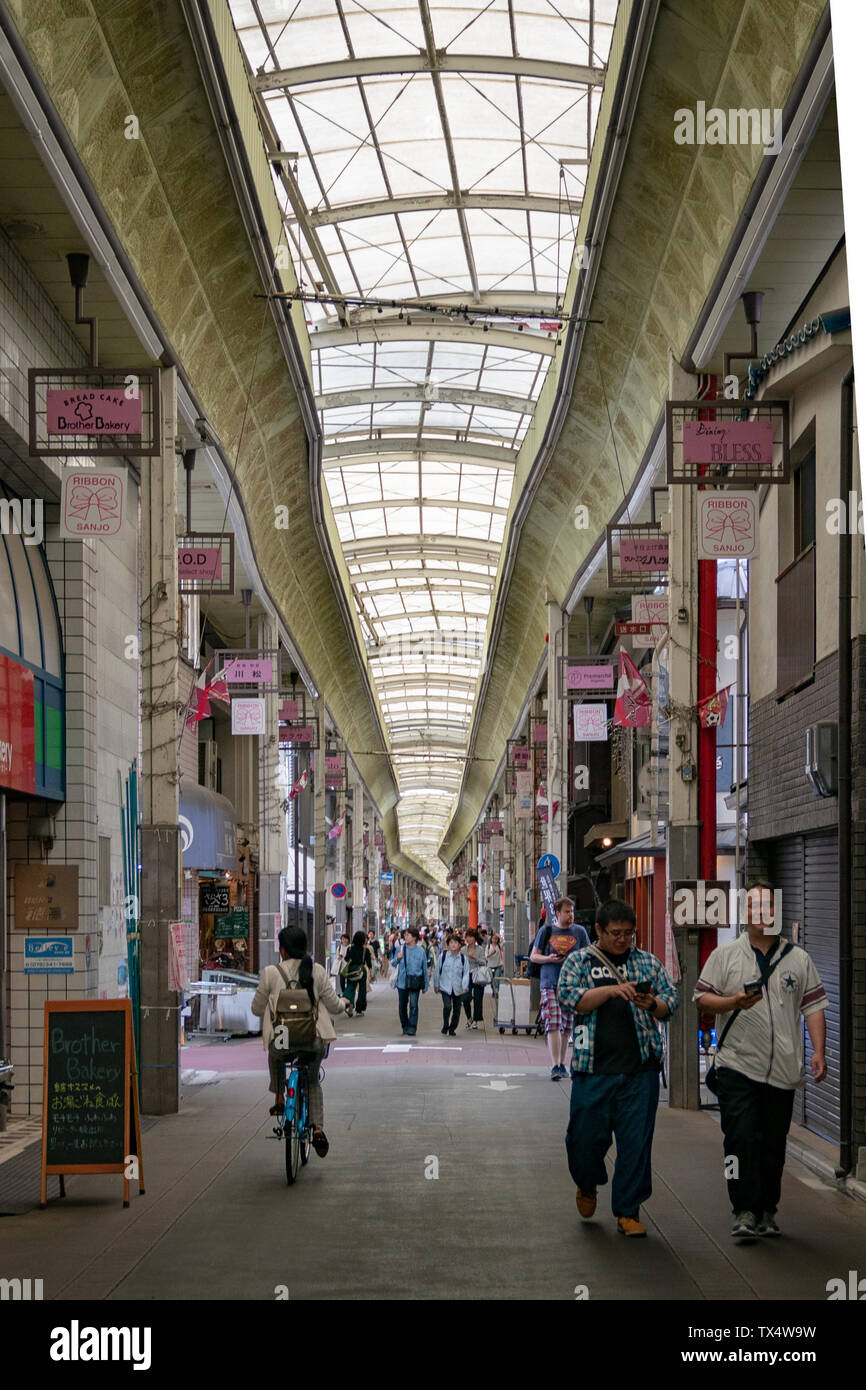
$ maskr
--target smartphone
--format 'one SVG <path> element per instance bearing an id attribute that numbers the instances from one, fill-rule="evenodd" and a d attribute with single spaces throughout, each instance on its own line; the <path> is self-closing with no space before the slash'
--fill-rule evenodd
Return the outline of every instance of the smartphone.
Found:
<path id="1" fill-rule="evenodd" d="M 763 985 L 761 980 L 757 980 L 744 985 L 744 993 L 749 994 L 759 993 L 762 991 Z"/>
<path id="2" fill-rule="evenodd" d="M 652 981 L 640 981 L 634 984 L 634 988 L 639 995 L 652 994 Z"/>

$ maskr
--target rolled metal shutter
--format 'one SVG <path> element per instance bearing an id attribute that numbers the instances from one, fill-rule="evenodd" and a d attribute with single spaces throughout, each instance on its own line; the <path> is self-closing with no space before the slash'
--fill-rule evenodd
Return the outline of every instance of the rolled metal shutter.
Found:
<path id="1" fill-rule="evenodd" d="M 802 836 L 793 836 L 774 842 L 772 860 L 772 880 L 776 888 L 781 891 L 782 905 L 782 935 L 784 939 L 794 940 L 793 923 L 799 923 L 798 944 L 804 945 L 804 841 Z M 793 1122 L 801 1125 L 805 1124 L 804 1090 L 795 1091 Z"/>
<path id="2" fill-rule="evenodd" d="M 817 1086 L 812 1080 L 810 1070 L 811 1047 L 807 1031 L 805 1037 L 806 1081 L 803 1124 L 809 1129 L 832 1142 L 838 1142 L 840 1137 L 840 1066 L 839 899 L 838 836 L 835 831 L 804 837 L 804 912 L 800 943 L 813 959 L 830 1003 L 825 1013 L 827 1029 L 826 1055 L 828 1071 L 825 1080 Z"/>

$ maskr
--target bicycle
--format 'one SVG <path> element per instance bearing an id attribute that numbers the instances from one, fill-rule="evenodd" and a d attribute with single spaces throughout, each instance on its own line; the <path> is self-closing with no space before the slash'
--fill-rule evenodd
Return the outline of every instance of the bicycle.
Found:
<path id="1" fill-rule="evenodd" d="M 274 1128 L 274 1132 L 278 1139 L 285 1140 L 286 1175 L 287 1185 L 293 1185 L 297 1178 L 301 1166 L 308 1164 L 312 1143 L 312 1125 L 309 1116 L 306 1065 L 299 1065 L 296 1057 L 286 1063 L 288 1070 L 284 1092 L 285 1102 L 283 1112 Z"/>

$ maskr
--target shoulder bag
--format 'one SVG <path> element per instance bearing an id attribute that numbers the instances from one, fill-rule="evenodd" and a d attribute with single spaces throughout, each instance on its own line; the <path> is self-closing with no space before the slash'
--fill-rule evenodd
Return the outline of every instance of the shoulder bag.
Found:
<path id="1" fill-rule="evenodd" d="M 704 1078 L 709 1092 L 718 1095 L 718 1087 L 715 1062 L 715 1057 Z M 716 1051 L 716 1058 L 734 1021 L 741 1009 L 735 1009 L 726 1023 L 717 1044 Z M 765 985 L 782 960 L 793 948 L 793 944 L 789 941 L 780 952 L 767 973 Z"/>
<path id="2" fill-rule="evenodd" d="M 424 977 L 422 973 L 414 974 L 409 974 L 408 958 L 406 952 L 410 949 L 421 949 L 405 947 L 404 952 L 405 980 L 405 988 L 410 991 L 422 991 L 424 983 Z"/>

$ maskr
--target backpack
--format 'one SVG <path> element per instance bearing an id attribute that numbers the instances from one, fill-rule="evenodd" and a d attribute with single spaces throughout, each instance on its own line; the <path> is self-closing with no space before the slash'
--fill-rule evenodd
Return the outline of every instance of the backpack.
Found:
<path id="1" fill-rule="evenodd" d="M 542 941 L 538 949 L 543 955 L 547 951 L 552 933 L 552 925 L 548 923 L 545 927 L 544 934 Z M 542 966 L 538 964 L 530 961 L 527 970 L 527 978 L 540 978 Z"/>
<path id="2" fill-rule="evenodd" d="M 285 1061 L 296 1049 L 313 1046 L 317 1037 L 316 1026 L 318 1007 L 310 992 L 296 979 L 291 979 L 285 974 L 282 964 L 278 964 L 277 968 L 285 982 L 285 987 L 280 990 L 272 1016 L 274 1034 L 268 1046 L 269 1056 L 278 1061 Z"/>

